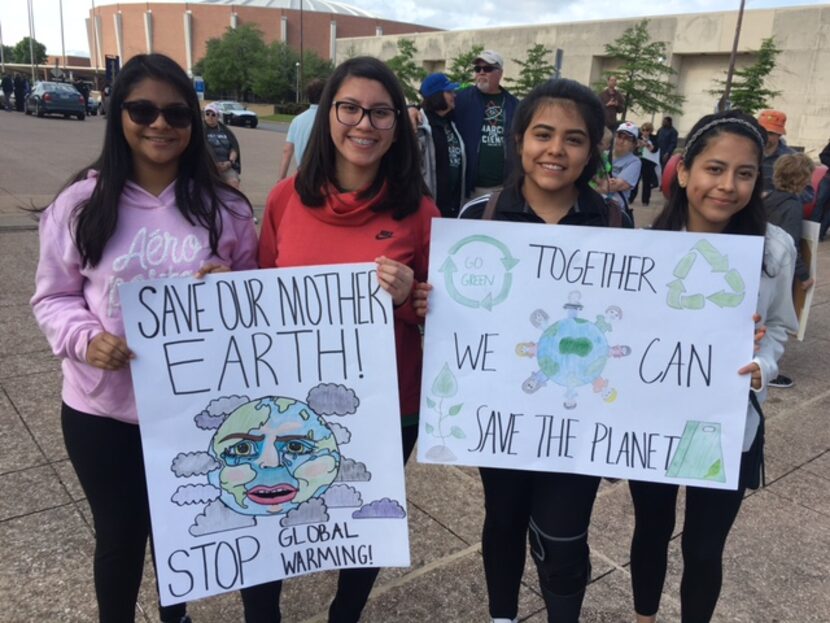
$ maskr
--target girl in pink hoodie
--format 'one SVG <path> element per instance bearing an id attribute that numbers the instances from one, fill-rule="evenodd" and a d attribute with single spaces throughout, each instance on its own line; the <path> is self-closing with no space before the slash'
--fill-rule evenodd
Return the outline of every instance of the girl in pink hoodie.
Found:
<path id="1" fill-rule="evenodd" d="M 56 356 L 62 359 L 63 378 L 61 419 L 67 451 L 91 507 L 96 535 L 94 578 L 101 623 L 133 621 L 150 525 L 143 460 L 133 388 L 128 365 L 131 353 L 126 342 L 117 286 L 124 282 L 175 276 L 201 277 L 210 272 L 255 268 L 257 243 L 251 206 L 243 195 L 221 182 L 206 147 L 197 96 L 184 70 L 165 55 L 137 55 L 124 65 L 113 86 L 102 153 L 95 163 L 79 172 L 40 217 L 40 256 L 32 305 L 34 313 Z M 183 604 L 159 609 L 162 622 L 189 622 Z"/>

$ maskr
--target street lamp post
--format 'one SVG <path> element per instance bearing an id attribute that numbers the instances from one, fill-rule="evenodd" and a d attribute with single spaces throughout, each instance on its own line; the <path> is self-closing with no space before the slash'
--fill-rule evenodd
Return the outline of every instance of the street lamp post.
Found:
<path id="1" fill-rule="evenodd" d="M 296 85 L 295 89 L 296 95 L 296 103 L 300 103 L 300 70 L 301 64 L 298 60 L 295 64 L 296 76 Z"/>
<path id="2" fill-rule="evenodd" d="M 737 20 L 735 34 L 733 42 L 733 46 L 731 51 L 724 92 L 718 103 L 717 109 L 721 112 L 727 110 L 729 103 L 737 52 L 740 36 L 743 15 L 744 13 L 745 0 L 741 0 Z"/>
<path id="3" fill-rule="evenodd" d="M 36 76 L 34 52 L 34 17 L 32 0 L 28 0 L 29 29 L 30 33 L 29 42 L 32 83 L 33 85 L 36 80 Z"/>
<path id="4" fill-rule="evenodd" d="M 0 73 L 5 74 L 5 56 L 3 50 L 2 27 L 0 24 Z"/>
<path id="5" fill-rule="evenodd" d="M 666 57 L 662 56 L 662 55 L 658 57 L 658 62 L 662 65 L 667 61 Z M 651 122 L 653 126 L 655 119 L 656 111 L 652 111 L 651 118 Z"/>

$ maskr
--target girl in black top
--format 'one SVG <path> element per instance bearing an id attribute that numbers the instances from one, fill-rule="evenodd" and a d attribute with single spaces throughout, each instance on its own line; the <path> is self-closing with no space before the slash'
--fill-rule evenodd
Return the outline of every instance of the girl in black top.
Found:
<path id="1" fill-rule="evenodd" d="M 577 623 L 590 573 L 589 548 L 587 538 L 591 513 L 600 479 L 594 476 L 489 468 L 480 468 L 485 497 L 485 516 L 482 545 L 490 615 L 495 623 L 509 623 L 517 620 L 519 588 L 524 568 L 528 535 L 550 621 Z M 608 226 L 621 224 L 620 214 L 611 214 L 603 198 L 588 185 L 601 163 L 599 146 L 603 133 L 603 108 L 597 96 L 588 88 L 574 81 L 561 79 L 549 81 L 535 88 L 521 103 L 516 113 L 510 137 L 511 158 L 514 170 L 502 192 L 496 197 L 486 195 L 469 203 L 462 209 L 461 218 L 490 218 L 503 221 L 530 222 L 555 226 L 566 225 Z M 420 284 L 415 291 L 415 307 L 424 315 L 427 310 L 428 284 Z"/>

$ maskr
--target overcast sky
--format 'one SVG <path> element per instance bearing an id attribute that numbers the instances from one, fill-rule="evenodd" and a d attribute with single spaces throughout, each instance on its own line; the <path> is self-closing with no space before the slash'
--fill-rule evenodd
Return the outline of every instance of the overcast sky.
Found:
<path id="1" fill-rule="evenodd" d="M 448 29 L 461 29 L 588 20 L 636 17 L 654 15 L 655 2 L 650 0 L 504 0 L 355 0 L 349 3 L 386 19 L 410 22 Z M 88 15 L 92 0 L 62 0 L 66 54 L 89 56 L 84 19 Z M 48 54 L 60 54 L 61 48 L 59 0 L 34 0 L 35 38 L 46 45 Z M 3 44 L 12 46 L 29 33 L 26 0 L 0 0 L 0 22 Z M 736 10 L 740 0 L 665 0 L 659 4 L 661 14 L 721 11 L 733 4 Z M 818 0 L 747 0 L 746 9 L 753 9 L 824 4 Z M 143 3 L 143 0 L 121 0 L 121 4 L 132 3 Z M 97 5 L 116 3 L 98 0 Z"/>

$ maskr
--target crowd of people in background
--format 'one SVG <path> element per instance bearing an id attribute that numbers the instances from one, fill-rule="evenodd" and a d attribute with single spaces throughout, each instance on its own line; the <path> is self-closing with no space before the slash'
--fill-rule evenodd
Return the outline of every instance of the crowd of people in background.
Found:
<path id="1" fill-rule="evenodd" d="M 9 74 L 4 74 L 0 80 L 0 85 L 3 95 L 3 106 L 6 111 L 12 111 L 12 95 L 13 97 L 13 104 L 15 112 L 24 112 L 24 102 L 31 90 L 31 84 L 28 77 L 16 71 L 13 75 Z"/>
<path id="2" fill-rule="evenodd" d="M 197 235 L 199 252 L 185 264 L 154 268 L 199 279 L 210 272 L 351 262 L 375 261 L 379 283 L 393 300 L 404 464 L 416 443 L 421 373 L 421 325 L 429 311 L 427 265 L 431 219 L 439 217 L 533 223 L 539 226 L 635 227 L 636 214 L 631 205 L 639 186 L 643 207 L 655 203 L 653 192 L 674 155 L 669 197 L 652 224 L 655 230 L 754 235 L 764 239 L 765 254 L 758 307 L 757 357 L 740 370 L 751 382 L 738 491 L 686 488 L 680 601 L 685 623 L 710 621 L 721 590 L 723 549 L 747 487 L 758 487 L 763 438 L 762 406 L 768 386 L 791 387 L 777 370 L 788 332 L 797 328 L 790 284 L 808 290 L 814 283 L 798 250 L 804 204 L 819 198 L 812 216 L 824 235 L 830 225 L 830 175 L 811 188 L 812 161 L 786 146 L 786 114 L 764 110 L 757 119 L 734 110 L 705 116 L 693 125 L 678 156 L 679 138 L 670 116 L 658 128 L 623 119 L 627 102 L 613 75 L 600 93 L 567 78 L 545 81 L 520 101 L 501 85 L 505 62 L 497 51 L 483 50 L 470 68 L 473 85 L 462 90 L 443 73 L 432 73 L 421 82 L 419 106 L 408 106 L 397 78 L 382 61 L 368 57 L 351 58 L 336 68 L 329 81 L 308 84 L 309 109 L 292 121 L 258 239 L 251 206 L 240 190 L 241 147 L 212 104 L 201 109 L 189 77 L 175 62 L 160 54 L 138 55 L 125 63 L 111 89 L 112 112 L 99 158 L 76 175 L 41 215 L 41 247 L 33 309 L 39 324 L 64 367 L 61 415 L 67 451 L 92 509 L 95 531 L 94 580 L 101 622 L 133 621 L 150 522 L 135 404 L 128 366 L 131 357 L 119 306 L 112 306 L 113 261 L 142 227 L 162 228 L 175 238 Z M 588 529 L 600 478 L 592 476 L 482 468 L 485 515 L 481 548 L 492 623 L 516 623 L 528 538 L 550 622 L 577 623 L 591 575 Z M 674 528 L 678 486 L 630 482 L 637 523 L 631 548 L 634 612 L 638 623 L 655 622 L 666 573 L 668 544 Z M 342 570 L 328 621 L 358 622 L 379 570 L 370 568 Z M 281 581 L 242 589 L 246 623 L 279 623 Z M 16 105 L 22 106 L 24 80 L 2 77 L 5 105 L 14 91 Z M 163 623 L 188 623 L 185 603 L 160 609 Z M 713 209 L 712 193 L 729 198 L 729 209 Z M 359 233 L 380 227 L 391 234 L 383 239 Z M 830 166 L 830 143 L 820 158 Z"/>

